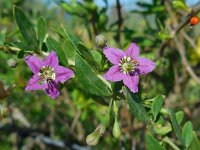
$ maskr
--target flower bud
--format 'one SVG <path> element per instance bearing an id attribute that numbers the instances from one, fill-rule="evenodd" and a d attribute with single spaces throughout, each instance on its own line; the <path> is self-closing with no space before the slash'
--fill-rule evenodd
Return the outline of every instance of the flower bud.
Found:
<path id="1" fill-rule="evenodd" d="M 106 38 L 102 35 L 100 34 L 101 35 L 97 35 L 95 39 L 97 47 L 103 48 L 107 46 L 107 42 Z"/>
<path id="2" fill-rule="evenodd" d="M 94 145 L 98 144 L 100 137 L 105 131 L 106 127 L 104 124 L 100 124 L 94 131 L 95 132 L 93 132 L 86 137 L 86 143 L 91 146 L 96 146 Z"/>
<path id="3" fill-rule="evenodd" d="M 18 63 L 16 59 L 12 59 L 12 58 L 8 60 L 7 59 L 7 63 L 10 68 L 15 68 L 16 67 Z"/>
<path id="4" fill-rule="evenodd" d="M 100 138 L 100 134 L 96 133 L 97 132 L 93 132 L 87 136 L 86 139 L 86 143 L 91 146 L 96 146 L 94 145 L 98 144 Z"/>
<path id="5" fill-rule="evenodd" d="M 121 132 L 118 121 L 116 119 L 115 121 L 112 132 L 114 137 L 118 139 L 120 138 Z"/>

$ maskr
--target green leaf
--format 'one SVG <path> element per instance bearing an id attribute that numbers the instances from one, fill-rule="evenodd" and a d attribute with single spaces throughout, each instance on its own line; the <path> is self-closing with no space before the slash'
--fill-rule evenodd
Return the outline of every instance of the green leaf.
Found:
<path id="1" fill-rule="evenodd" d="M 94 64 L 95 66 L 95 61 L 90 51 L 82 42 L 78 42 L 78 45 L 77 45 L 81 56 L 86 60 L 87 60 L 87 62 L 93 66 Z"/>
<path id="2" fill-rule="evenodd" d="M 193 130 L 192 136 L 193 134 L 193 138 L 192 142 L 189 147 L 188 150 L 200 150 L 200 144 L 198 139 L 197 136 Z"/>
<path id="3" fill-rule="evenodd" d="M 67 40 L 63 40 L 63 43 L 62 41 L 61 46 L 63 50 L 66 54 L 67 57 L 70 58 L 75 58 L 75 54 L 76 50 L 75 50 L 73 45 L 70 41 L 69 39 L 65 39 Z"/>
<path id="4" fill-rule="evenodd" d="M 171 130 L 172 132 L 172 128 L 170 124 L 169 123 L 165 126 L 162 126 L 158 124 L 155 124 L 153 127 L 155 133 L 160 135 L 164 135 L 170 132 Z"/>
<path id="5" fill-rule="evenodd" d="M 163 98 L 160 94 L 159 96 L 156 96 L 153 101 L 151 109 L 152 112 L 154 117 L 154 122 L 156 120 L 157 116 L 161 109 L 163 104 Z"/>
<path id="6" fill-rule="evenodd" d="M 15 6 L 14 9 L 14 11 L 15 19 L 18 25 L 20 31 L 22 35 L 26 41 L 29 46 L 30 44 L 30 49 L 33 50 L 37 50 L 38 44 L 37 37 L 34 29 L 31 23 L 25 15 L 19 8 Z"/>
<path id="7" fill-rule="evenodd" d="M 78 38 L 79 37 L 77 37 L 67 28 L 62 27 L 62 32 L 58 31 L 57 31 L 61 37 L 62 36 L 63 36 L 65 40 L 69 45 L 73 52 L 74 51 L 75 51 L 86 60 L 87 60 L 87 61 L 90 65 L 94 66 L 95 63 L 96 65 L 95 58 L 94 60 L 92 53 L 91 55 L 91 50 L 84 45 Z"/>
<path id="8" fill-rule="evenodd" d="M 17 55 L 17 56 L 19 59 L 24 58 L 24 53 L 25 55 L 24 50 L 20 50 Z"/>
<path id="9" fill-rule="evenodd" d="M 183 111 L 179 111 L 175 113 L 177 121 L 178 121 L 178 125 L 180 125 L 183 119 L 184 115 Z"/>
<path id="10" fill-rule="evenodd" d="M 189 121 L 185 123 L 182 130 L 182 135 L 184 143 L 187 149 L 189 147 L 192 142 L 193 138 L 193 130 L 192 123 Z"/>
<path id="11" fill-rule="evenodd" d="M 185 0 L 173 0 L 172 2 L 172 6 L 176 9 L 182 9 L 186 11 L 188 11 L 189 10 L 184 1 Z"/>
<path id="12" fill-rule="evenodd" d="M 87 62 L 86 62 L 77 54 L 75 58 L 76 58 L 75 60 L 76 76 L 77 76 L 79 81 L 87 90 L 89 92 L 92 94 L 100 96 L 110 96 L 111 94 L 111 93 L 108 87 L 94 72 Z"/>
<path id="13" fill-rule="evenodd" d="M 98 51 L 94 50 L 92 50 L 91 53 L 95 62 L 99 64 L 100 64 L 102 60 L 102 56 Z"/>
<path id="14" fill-rule="evenodd" d="M 149 120 L 150 122 L 149 117 L 144 107 L 140 101 L 139 101 L 137 96 L 136 95 L 136 94 L 131 93 L 131 91 L 125 87 L 124 89 L 123 87 L 123 91 L 125 95 L 126 99 L 127 102 L 132 113 L 136 118 L 137 116 L 137 119 L 144 122 L 149 122 Z"/>
<path id="15" fill-rule="evenodd" d="M 48 37 L 46 41 L 46 45 L 47 45 L 49 51 L 54 50 L 55 50 L 56 53 L 61 64 L 65 66 L 69 65 L 68 64 L 68 61 L 65 55 L 65 54 L 61 48 L 60 44 L 55 40 L 49 37 Z"/>
<path id="16" fill-rule="evenodd" d="M 183 138 L 182 140 L 182 135 L 180 129 L 178 125 L 178 122 L 175 115 L 174 111 L 171 109 L 169 110 L 170 116 L 170 117 L 172 124 L 174 130 L 177 137 L 180 142 L 184 145 Z"/>
<path id="17" fill-rule="evenodd" d="M 147 146 L 147 150 L 164 150 L 164 149 L 154 137 L 149 133 L 147 133 L 145 137 L 146 144 Z"/>
<path id="18" fill-rule="evenodd" d="M 44 41 L 47 30 L 46 22 L 44 18 L 43 17 L 40 17 L 39 21 L 38 19 L 38 32 L 39 46 L 40 50 L 41 49 L 43 41 Z"/>
<path id="19" fill-rule="evenodd" d="M 1 33 L 0 34 L 0 46 L 3 46 L 5 41 L 5 34 Z"/>
<path id="20" fill-rule="evenodd" d="M 13 45 L 18 48 L 25 51 L 30 49 L 29 48 L 29 47 L 26 43 L 17 41 L 13 41 L 12 44 Z"/>
<path id="21" fill-rule="evenodd" d="M 80 54 L 79 50 L 77 45 L 79 44 L 77 43 L 81 41 L 72 33 L 71 32 L 68 28 L 64 28 L 62 25 L 62 30 L 61 31 L 57 31 L 59 35 L 63 36 L 64 38 L 70 41 L 76 51 Z"/>

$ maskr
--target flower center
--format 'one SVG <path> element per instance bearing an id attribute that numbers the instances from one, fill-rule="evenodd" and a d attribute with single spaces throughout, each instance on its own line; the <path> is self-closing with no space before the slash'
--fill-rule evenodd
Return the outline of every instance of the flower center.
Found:
<path id="1" fill-rule="evenodd" d="M 55 80 L 56 75 L 53 67 L 47 66 L 42 66 L 40 69 L 39 73 L 38 74 L 38 75 L 40 79 L 41 84 L 54 80 Z"/>
<path id="2" fill-rule="evenodd" d="M 120 62 L 119 66 L 121 67 L 121 71 L 125 74 L 127 74 L 133 72 L 138 64 L 138 61 L 133 59 L 130 57 L 124 56 L 120 61 Z"/>

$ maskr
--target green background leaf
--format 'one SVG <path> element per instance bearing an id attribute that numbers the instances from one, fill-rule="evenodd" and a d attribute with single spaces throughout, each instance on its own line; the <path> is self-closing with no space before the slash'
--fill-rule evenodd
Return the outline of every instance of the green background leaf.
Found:
<path id="1" fill-rule="evenodd" d="M 39 21 L 38 19 L 38 34 L 39 44 L 40 50 L 42 45 L 42 44 L 44 40 L 47 30 L 46 22 L 44 18 L 43 17 L 40 17 Z"/>
<path id="2" fill-rule="evenodd" d="M 27 43 L 28 44 L 29 44 L 31 50 L 37 50 L 38 44 L 37 37 L 34 29 L 33 26 L 29 20 L 25 15 L 19 8 L 15 6 L 14 9 L 14 11 L 15 19 L 18 25 L 20 31 Z"/>
<path id="3" fill-rule="evenodd" d="M 55 40 L 49 37 L 48 37 L 46 41 L 47 46 L 49 51 L 54 50 L 55 50 L 56 53 L 61 64 L 65 66 L 69 65 L 68 64 L 68 61 L 65 55 L 65 54 L 61 48 L 60 44 Z"/>
<path id="4" fill-rule="evenodd" d="M 163 103 L 163 98 L 160 94 L 159 96 L 156 96 L 153 101 L 151 109 L 152 112 L 154 117 L 154 120 L 156 120 L 156 118 L 162 107 Z"/>

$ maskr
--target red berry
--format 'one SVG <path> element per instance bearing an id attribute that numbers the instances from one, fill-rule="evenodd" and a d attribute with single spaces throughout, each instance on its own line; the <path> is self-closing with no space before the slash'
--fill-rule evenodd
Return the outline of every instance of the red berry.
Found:
<path id="1" fill-rule="evenodd" d="M 190 25 L 193 26 L 198 24 L 199 22 L 199 18 L 197 16 L 193 16 L 190 20 Z"/>

